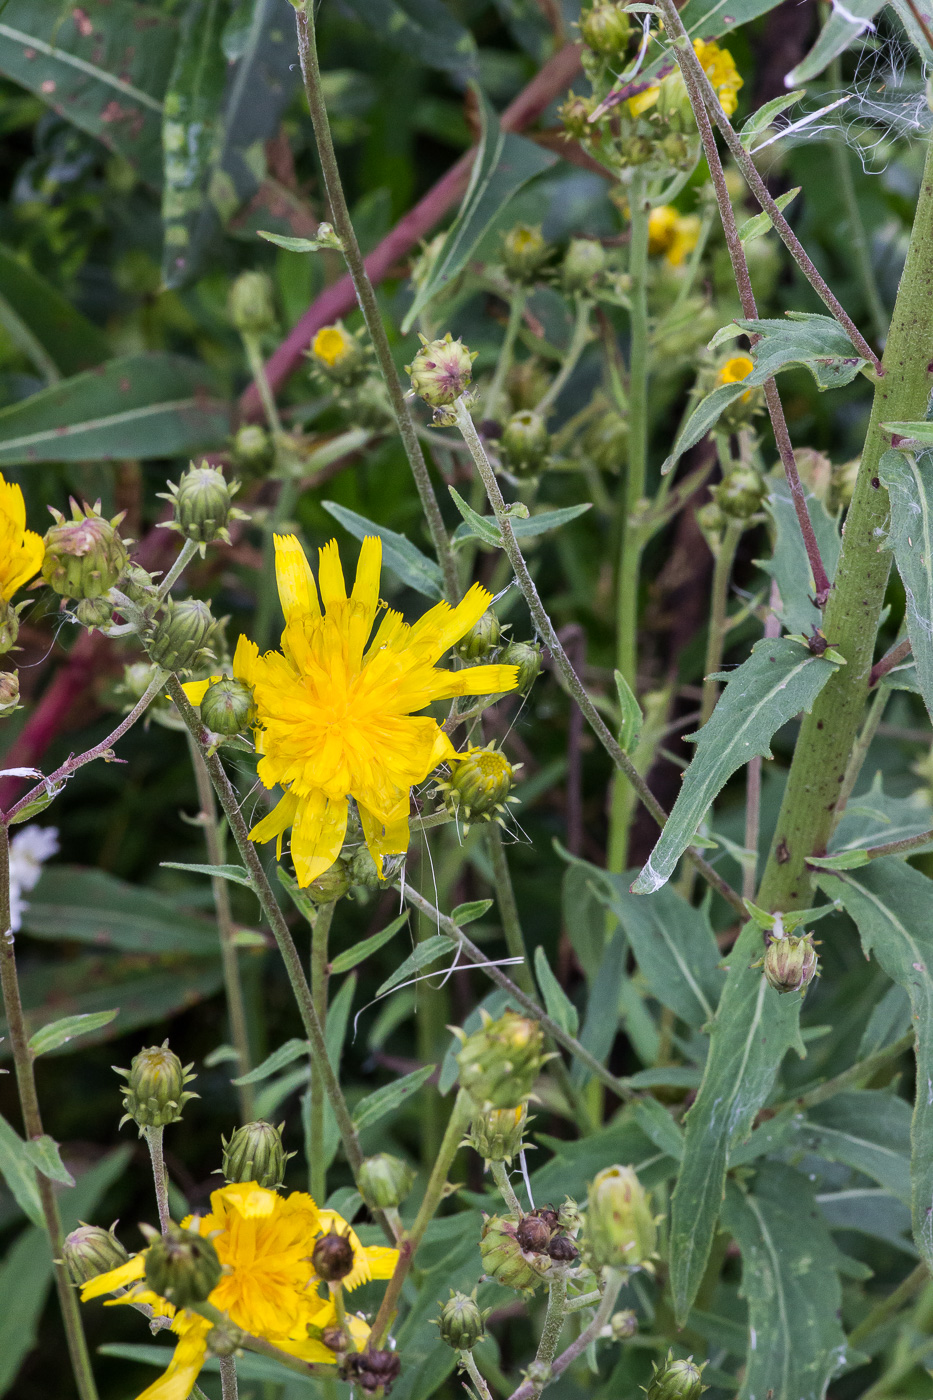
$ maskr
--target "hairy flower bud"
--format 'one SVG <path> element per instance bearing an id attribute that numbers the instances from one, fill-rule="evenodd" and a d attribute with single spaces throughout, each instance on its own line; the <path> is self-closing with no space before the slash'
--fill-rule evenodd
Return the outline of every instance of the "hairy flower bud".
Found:
<path id="1" fill-rule="evenodd" d="M 19 616 L 18 609 L 0 599 L 0 655 L 5 654 L 14 648 L 19 632 Z"/>
<path id="2" fill-rule="evenodd" d="M 531 475 L 546 468 L 551 439 L 543 418 L 532 410 L 520 410 L 511 416 L 504 428 L 499 443 L 500 451 L 505 465 L 519 475 Z"/>
<path id="3" fill-rule="evenodd" d="M 318 1238 L 311 1253 L 311 1259 L 314 1270 L 320 1278 L 330 1283 L 338 1283 L 353 1271 L 354 1263 L 354 1250 L 350 1237 L 332 1231 Z"/>
<path id="4" fill-rule="evenodd" d="M 463 393 L 471 382 L 473 361 L 477 352 L 470 352 L 460 339 L 454 341 L 449 331 L 443 339 L 429 341 L 421 334 L 422 347 L 406 370 L 411 376 L 412 390 L 431 406 L 437 408 L 453 404 Z"/>
<path id="5" fill-rule="evenodd" d="M 212 733 L 230 736 L 241 733 L 252 725 L 256 711 L 251 687 L 244 682 L 231 677 L 224 677 L 210 683 L 200 703 L 200 713 L 202 721 Z"/>
<path id="6" fill-rule="evenodd" d="M 233 455 L 236 462 L 246 470 L 253 473 L 259 473 L 272 464 L 273 456 L 273 443 L 266 429 L 261 424 L 245 424 L 238 429 L 233 442 Z"/>
<path id="7" fill-rule="evenodd" d="M 540 645 L 533 643 L 512 641 L 507 645 L 499 659 L 500 663 L 517 666 L 518 672 L 517 692 L 524 697 L 529 693 L 542 668 L 542 655 Z"/>
<path id="8" fill-rule="evenodd" d="M 539 1072 L 548 1058 L 544 1049 L 544 1037 L 538 1022 L 508 1009 L 495 1021 L 482 1010 L 483 1025 L 469 1036 L 462 1031 L 455 1031 L 462 1044 L 457 1056 L 461 1085 L 470 1095 L 479 1112 L 485 1113 L 492 1109 L 516 1109 L 528 1100 Z"/>
<path id="9" fill-rule="evenodd" d="M 507 275 L 515 281 L 521 282 L 534 279 L 536 273 L 549 256 L 549 248 L 542 235 L 541 226 L 533 227 L 518 223 L 505 233 L 502 240 L 502 260 Z"/>
<path id="10" fill-rule="evenodd" d="M 117 530 L 123 517 L 122 513 L 108 522 L 100 513 L 100 504 L 80 506 L 71 498 L 72 519 L 68 521 L 62 513 L 50 508 L 56 523 L 47 531 L 44 542 L 46 550 L 42 565 L 42 578 L 61 596 L 76 599 L 94 599 L 105 595 L 117 582 L 127 562 L 127 549 Z"/>
<path id="11" fill-rule="evenodd" d="M 369 1394 L 380 1392 L 387 1395 L 390 1391 L 401 1370 L 401 1362 L 397 1352 L 388 1350 L 369 1350 L 348 1355 L 346 1365 L 350 1378 L 358 1383 L 364 1393 Z"/>
<path id="12" fill-rule="evenodd" d="M 357 1178 L 357 1184 L 364 1201 L 370 1209 L 386 1209 L 397 1208 L 410 1192 L 415 1176 L 414 1170 L 399 1158 L 387 1153 L 380 1153 L 363 1160 Z"/>
<path id="13" fill-rule="evenodd" d="M 479 1308 L 474 1292 L 469 1295 L 451 1290 L 450 1300 L 441 1305 L 441 1314 L 436 1320 L 442 1340 L 453 1349 L 459 1351 L 469 1351 L 485 1337 L 484 1323 L 487 1314 Z"/>
<path id="14" fill-rule="evenodd" d="M 444 803 L 451 814 L 463 819 L 467 825 L 476 820 L 488 821 L 506 814 L 510 794 L 516 769 L 501 751 L 496 749 L 492 740 L 488 746 L 481 748 L 474 747 L 451 761 L 451 774 L 449 779 L 439 783 L 436 791 L 442 794 Z"/>
<path id="15" fill-rule="evenodd" d="M 500 622 L 495 612 L 490 609 L 485 612 L 456 645 L 454 649 L 464 661 L 479 661 L 488 657 L 498 646 L 502 630 Z"/>
<path id="16" fill-rule="evenodd" d="M 591 292 L 607 269 L 607 255 L 601 244 L 594 239 L 572 239 L 564 256 L 561 272 L 564 286 L 568 291 L 578 293 Z"/>
<path id="17" fill-rule="evenodd" d="M 190 598 L 177 602 L 169 597 L 164 610 L 152 629 L 147 648 L 151 660 L 164 669 L 175 672 L 188 670 L 211 657 L 206 643 L 214 622 L 208 605 L 199 599 Z"/>
<path id="18" fill-rule="evenodd" d="M 0 672 L 0 716 L 11 714 L 19 708 L 20 689 L 19 680 L 19 675 L 17 671 Z"/>
<path id="19" fill-rule="evenodd" d="M 303 892 L 317 905 L 330 904 L 342 898 L 349 892 L 352 882 L 349 863 L 339 856 L 334 864 L 303 888 Z"/>
<path id="20" fill-rule="evenodd" d="M 79 623 L 90 631 L 108 626 L 113 618 L 113 607 L 106 597 L 85 598 L 78 602 L 75 609 L 75 615 Z"/>
<path id="21" fill-rule="evenodd" d="M 634 1170 L 628 1166 L 612 1166 L 598 1173 L 589 1187 L 585 1234 L 585 1254 L 590 1267 L 610 1266 L 616 1268 L 644 1266 L 655 1252 L 657 1237 L 656 1225 L 647 1196 Z"/>
<path id="22" fill-rule="evenodd" d="M 262 335 L 274 329 L 276 320 L 271 279 L 261 271 L 248 271 L 239 275 L 232 284 L 229 295 L 229 311 L 231 320 L 238 331 L 244 335 Z"/>
<path id="23" fill-rule="evenodd" d="M 261 1187 L 276 1191 L 282 1186 L 287 1162 L 294 1154 L 286 1153 L 282 1141 L 283 1123 L 277 1127 L 264 1120 L 257 1120 L 237 1128 L 228 1140 L 222 1138 L 223 1156 L 222 1172 L 227 1184 L 255 1182 Z"/>
<path id="24" fill-rule="evenodd" d="M 198 467 L 193 462 L 177 484 L 169 482 L 169 493 L 158 493 L 173 504 L 174 516 L 173 522 L 165 522 L 165 528 L 170 528 L 200 545 L 202 554 L 207 544 L 219 539 L 229 544 L 230 538 L 227 526 L 230 519 L 242 516 L 240 512 L 233 511 L 230 503 L 239 488 L 239 482 L 227 482 L 221 470 L 203 461 Z"/>
<path id="25" fill-rule="evenodd" d="M 522 1149 L 524 1132 L 528 1119 L 526 1102 L 514 1108 L 494 1109 L 474 1115 L 467 1141 L 486 1162 L 510 1162 Z"/>
<path id="26" fill-rule="evenodd" d="M 748 520 L 760 510 L 766 495 L 766 488 L 763 479 L 754 469 L 746 467 L 737 467 L 728 473 L 722 481 L 714 488 L 712 493 L 717 504 L 726 516 L 737 521 Z"/>
<path id="27" fill-rule="evenodd" d="M 764 974 L 770 986 L 781 994 L 799 990 L 804 993 L 814 977 L 818 974 L 819 960 L 813 942 L 813 934 L 808 934 L 798 937 L 791 934 L 772 939 L 763 958 Z"/>
<path id="28" fill-rule="evenodd" d="M 675 1360 L 670 1350 L 666 1360 L 662 1365 L 653 1364 L 653 1375 L 646 1392 L 647 1400 L 698 1400 L 706 1388 L 702 1383 L 702 1366 L 695 1365 L 691 1356 L 685 1360 Z"/>
<path id="29" fill-rule="evenodd" d="M 629 17 L 622 5 L 611 0 L 596 0 L 592 6 L 581 13 L 579 24 L 580 34 L 585 44 L 596 53 L 608 57 L 618 57 L 625 53 L 628 46 L 630 27 Z"/>
<path id="30" fill-rule="evenodd" d="M 360 886 L 368 890 L 373 890 L 379 887 L 381 882 L 378 870 L 367 846 L 364 844 L 357 847 L 350 857 L 347 870 L 348 878 L 351 886 Z"/>
<path id="31" fill-rule="evenodd" d="M 199 1095 L 185 1090 L 185 1085 L 195 1077 L 190 1071 L 192 1065 L 182 1066 L 180 1059 L 169 1049 L 167 1040 L 160 1046 L 150 1047 L 139 1052 L 133 1059 L 129 1070 L 114 1067 L 117 1073 L 128 1078 L 122 1089 L 125 1114 L 119 1126 L 131 1119 L 141 1128 L 160 1127 L 180 1120 L 183 1104 Z"/>
<path id="32" fill-rule="evenodd" d="M 480 1253 L 485 1273 L 503 1285 L 524 1293 L 532 1293 L 541 1285 L 551 1267 L 551 1262 L 546 1256 L 523 1251 L 516 1235 L 517 1224 L 513 1216 L 485 1217 L 480 1245 Z"/>
<path id="33" fill-rule="evenodd" d="M 213 1242 L 196 1231 L 183 1228 L 171 1221 L 164 1237 L 152 1230 L 149 1246 L 145 1252 L 145 1279 L 147 1287 L 179 1308 L 204 1302 L 220 1281 L 223 1270 Z"/>
<path id="34" fill-rule="evenodd" d="M 110 1230 L 82 1223 L 78 1228 L 69 1233 L 65 1239 L 62 1253 L 73 1282 L 80 1285 L 127 1262 L 130 1256 L 116 1237 L 112 1226 Z"/>

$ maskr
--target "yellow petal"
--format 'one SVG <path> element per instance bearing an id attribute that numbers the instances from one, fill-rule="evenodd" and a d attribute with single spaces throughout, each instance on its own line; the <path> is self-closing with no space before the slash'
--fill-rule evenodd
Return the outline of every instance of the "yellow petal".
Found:
<path id="1" fill-rule="evenodd" d="M 435 694 L 438 698 L 465 695 L 476 695 L 502 693 L 514 690 L 518 683 L 518 670 L 516 666 L 491 664 L 469 667 L 457 672 L 437 672 L 438 684 Z"/>
<path id="2" fill-rule="evenodd" d="M 82 1285 L 81 1294 L 82 1301 L 88 1301 L 126 1286 L 145 1277 L 145 1250 L 116 1268 L 94 1278 Z"/>
<path id="3" fill-rule="evenodd" d="M 439 603 L 412 626 L 408 640 L 410 647 L 421 646 L 432 661 L 438 659 L 475 624 L 487 609 L 492 599 L 492 593 L 478 584 L 474 584 L 456 607 L 452 608 L 445 602 Z"/>
<path id="4" fill-rule="evenodd" d="M 184 1327 L 171 1360 L 163 1376 L 141 1393 L 137 1400 L 187 1400 L 202 1368 L 206 1355 L 206 1337 L 211 1327 L 210 1323 L 199 1317 L 188 1323 L 186 1314 Z"/>
<path id="5" fill-rule="evenodd" d="M 407 792 L 404 799 L 383 819 L 358 802 L 358 808 L 365 841 L 381 877 L 383 855 L 404 854 L 408 849 L 410 842 L 409 819 L 410 799 Z"/>
<path id="6" fill-rule="evenodd" d="M 645 91 L 630 98 L 627 103 L 630 114 L 636 118 L 656 104 L 660 91 L 660 86 L 656 84 L 649 87 Z"/>
<path id="7" fill-rule="evenodd" d="M 448 735 L 438 725 L 438 730 L 431 756 L 429 772 L 441 764 L 456 757 L 456 751 Z"/>
<path id="8" fill-rule="evenodd" d="M 306 557 L 297 537 L 293 535 L 283 536 L 275 535 L 274 540 L 277 588 L 286 623 L 307 618 L 314 620 L 320 618 L 321 614 L 316 585 Z"/>
<path id="9" fill-rule="evenodd" d="M 199 706 L 210 684 L 222 678 L 219 674 L 203 680 L 183 683 L 182 688 L 190 704 L 195 707 Z"/>
<path id="10" fill-rule="evenodd" d="M 399 1257 L 399 1251 L 392 1248 L 380 1246 L 372 1246 L 363 1248 L 369 1270 L 370 1278 L 379 1280 L 391 1278 L 397 1265 Z"/>
<path id="11" fill-rule="evenodd" d="M 275 1192 L 259 1186 L 254 1182 L 231 1184 L 212 1193 L 211 1202 L 214 1213 L 219 1213 L 220 1207 L 215 1201 L 215 1197 L 230 1205 L 245 1219 L 269 1217 L 274 1214 L 282 1199 Z"/>
<path id="12" fill-rule="evenodd" d="M 362 543 L 352 595 L 352 600 L 371 612 L 374 618 L 379 602 L 379 591 L 382 556 L 382 540 L 377 536 L 366 536 Z"/>
<path id="13" fill-rule="evenodd" d="M 346 796 L 333 800 L 319 790 L 300 800 L 292 830 L 291 851 L 299 886 L 306 887 L 333 864 L 340 852 L 346 833 L 348 813 Z"/>
<path id="14" fill-rule="evenodd" d="M 238 640 L 233 658 L 232 669 L 234 677 L 250 685 L 254 684 L 259 654 L 256 644 L 241 634 Z"/>
<path id="15" fill-rule="evenodd" d="M 264 843 L 281 836 L 288 827 L 293 823 L 298 804 L 298 797 L 288 791 L 272 810 L 249 831 L 249 838 L 258 843 Z"/>
<path id="16" fill-rule="evenodd" d="M 318 580 L 322 604 L 326 610 L 347 600 L 346 588 L 337 541 L 332 540 L 319 550 L 319 567 Z"/>

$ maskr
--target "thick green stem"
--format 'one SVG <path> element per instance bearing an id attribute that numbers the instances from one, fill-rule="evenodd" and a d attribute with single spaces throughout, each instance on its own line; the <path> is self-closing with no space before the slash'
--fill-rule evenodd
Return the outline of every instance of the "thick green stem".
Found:
<path id="1" fill-rule="evenodd" d="M 164 1161 L 163 1142 L 164 1127 L 145 1127 L 143 1132 L 149 1152 L 153 1176 L 153 1181 L 161 1232 L 164 1236 L 168 1232 L 170 1221 L 170 1214 L 168 1196 L 168 1178 Z"/>
<path id="2" fill-rule="evenodd" d="M 525 1213 L 509 1179 L 509 1175 L 504 1163 L 500 1161 L 492 1161 L 490 1165 L 491 1171 L 496 1184 L 510 1212 L 520 1219 Z"/>
<path id="3" fill-rule="evenodd" d="M 647 294 L 650 204 L 647 199 L 644 179 L 636 175 L 630 188 L 631 233 L 629 268 L 631 279 L 631 341 L 629 375 L 628 453 L 623 502 L 618 570 L 616 617 L 616 655 L 618 668 L 633 691 L 636 687 L 638 597 L 642 551 L 644 543 L 640 511 L 645 491 L 647 464 L 648 318 Z"/>
<path id="4" fill-rule="evenodd" d="M 393 411 L 409 462 L 437 558 L 443 574 L 447 599 L 453 604 L 460 596 L 458 572 L 448 536 L 397 370 L 375 296 L 351 220 L 342 185 L 323 94 L 316 45 L 313 0 L 305 0 L 302 8 L 295 7 L 300 62 L 326 190 L 335 229 L 341 241 L 343 252 L 382 375 L 386 384 Z"/>
<path id="5" fill-rule="evenodd" d="M 567 1288 L 567 1277 L 565 1269 L 554 1269 L 550 1276 L 548 1302 L 544 1324 L 535 1359 L 540 1365 L 550 1368 L 556 1353 L 560 1335 L 564 1325 Z M 531 1392 L 532 1400 L 537 1400 L 547 1382 L 542 1380 L 533 1384 Z"/>
<path id="6" fill-rule="evenodd" d="M 884 354 L 884 372 L 878 381 L 853 499 L 848 513 L 835 583 L 825 615 L 824 632 L 848 662 L 832 675 L 808 715 L 803 718 L 774 839 L 758 902 L 770 909 L 801 907 L 811 903 L 811 878 L 806 863 L 808 856 L 823 854 L 833 827 L 838 799 L 864 711 L 875 644 L 892 556 L 883 549 L 890 503 L 877 475 L 879 460 L 890 444 L 881 424 L 925 417 L 933 378 L 933 142 L 925 164 L 910 243 Z"/>
<path id="7" fill-rule="evenodd" d="M 471 1353 L 467 1351 L 460 1351 L 459 1356 L 460 1364 L 467 1372 L 481 1400 L 493 1400 L 487 1383 L 479 1371 Z"/>
<path id="8" fill-rule="evenodd" d="M 13 1056 L 16 1082 L 26 1138 L 32 1140 L 44 1135 L 28 1035 L 22 1007 L 11 924 L 9 834 L 7 826 L 0 821 L 0 979 L 9 1045 Z M 72 1284 L 63 1255 L 64 1234 L 56 1195 L 51 1180 L 41 1172 L 36 1171 L 36 1183 L 52 1255 L 54 1276 L 71 1364 L 80 1400 L 99 1400 L 82 1323 L 77 1293 Z"/>
<path id="9" fill-rule="evenodd" d="M 329 961 L 328 938 L 336 904 L 332 902 L 319 907 L 312 927 L 311 942 L 311 993 L 320 1024 L 327 1027 Z M 312 1056 L 310 1087 L 310 1126 L 311 1160 L 309 1164 L 310 1180 L 310 1192 L 315 1201 L 322 1203 L 326 1200 L 326 1164 L 319 1148 L 324 1136 L 324 1093 L 320 1073 Z"/>
<path id="10" fill-rule="evenodd" d="M 707 722 L 715 706 L 719 691 L 718 682 L 712 677 L 720 670 L 728 628 L 728 589 L 736 553 L 744 528 L 744 523 L 730 519 L 726 527 L 715 562 L 704 673 L 700 720 L 701 726 Z"/>
<path id="11" fill-rule="evenodd" d="M 240 976 L 228 882 L 221 877 L 213 877 L 211 883 L 220 945 L 230 1036 L 237 1055 L 237 1077 L 247 1075 L 252 1068 L 245 1002 Z M 224 864 L 224 854 L 214 792 L 201 750 L 189 732 L 188 738 L 209 862 L 215 867 Z M 252 1085 L 244 1084 L 237 1087 L 241 1118 L 244 1124 L 254 1120 L 254 1093 Z"/>

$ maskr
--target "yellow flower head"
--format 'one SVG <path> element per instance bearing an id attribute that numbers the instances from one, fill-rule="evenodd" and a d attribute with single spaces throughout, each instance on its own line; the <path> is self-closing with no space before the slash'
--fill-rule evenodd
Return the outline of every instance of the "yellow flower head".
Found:
<path id="1" fill-rule="evenodd" d="M 297 537 L 275 536 L 277 584 L 285 620 L 281 651 L 259 656 L 256 647 L 241 636 L 234 658 L 233 674 L 254 688 L 259 778 L 268 790 L 282 785 L 286 795 L 249 833 L 255 842 L 281 841 L 286 828 L 292 827 L 291 852 L 300 886 L 307 886 L 334 863 L 346 835 L 349 797 L 357 803 L 365 840 L 381 873 L 382 856 L 407 852 L 410 789 L 455 755 L 452 743 L 434 719 L 414 715 L 437 699 L 511 691 L 517 684 L 516 666 L 481 665 L 454 672 L 438 669 L 435 663 L 477 622 L 491 602 L 490 592 L 475 584 L 455 609 L 442 601 L 409 627 L 399 613 L 388 609 L 371 641 L 370 636 L 380 605 L 381 540 L 367 536 L 361 548 L 355 583 L 348 598 L 336 540 L 321 549 L 317 584 Z M 186 685 L 187 698 L 198 705 L 209 681 Z"/>
<path id="2" fill-rule="evenodd" d="M 330 369 L 336 366 L 349 355 L 353 355 L 357 347 L 355 339 L 347 333 L 341 323 L 338 322 L 332 325 L 322 327 L 315 336 L 312 345 L 312 354 Z"/>
<path id="3" fill-rule="evenodd" d="M 743 80 L 739 74 L 731 53 L 712 40 L 695 39 L 692 44 L 702 66 L 714 88 L 727 117 L 731 117 L 737 108 L 737 92 L 743 85 Z M 630 114 L 636 118 L 655 105 L 658 101 L 661 90 L 661 83 L 654 83 L 628 100 L 627 104 Z M 686 87 L 678 69 L 663 80 L 682 89 L 682 102 L 687 103 Z"/>
<path id="4" fill-rule="evenodd" d="M 754 368 L 754 362 L 746 355 L 737 355 L 728 359 L 719 369 L 716 380 L 717 386 L 728 384 L 738 383 L 747 378 Z M 747 402 L 751 397 L 751 388 L 741 396 L 740 402 Z"/>
<path id="5" fill-rule="evenodd" d="M 188 1217 L 182 1224 L 212 1239 L 225 1273 L 207 1301 L 228 1315 L 235 1326 L 260 1337 L 305 1361 L 336 1363 L 337 1355 L 309 1334 L 337 1324 L 337 1314 L 329 1293 L 323 1293 L 310 1261 L 316 1238 L 334 1229 L 348 1236 L 355 1253 L 354 1270 L 342 1283 L 348 1289 L 368 1280 L 390 1278 L 399 1257 L 396 1249 L 362 1246 L 357 1236 L 335 1212 L 319 1210 L 311 1197 L 298 1191 L 284 1197 L 251 1183 L 240 1183 L 219 1189 L 211 1194 L 211 1212 L 203 1217 Z M 144 1285 L 146 1250 L 117 1268 L 90 1281 L 82 1289 L 83 1302 L 123 1288 L 130 1290 L 110 1303 L 149 1303 L 160 1316 L 173 1316 L 172 1329 L 180 1339 L 165 1374 L 142 1394 L 138 1400 L 185 1400 L 203 1365 L 211 1324 L 192 1311 L 179 1312 Z M 365 1344 L 369 1328 L 358 1318 L 348 1317 L 351 1334 L 359 1349 Z"/>
<path id="6" fill-rule="evenodd" d="M 697 215 L 682 215 L 672 206 L 660 206 L 651 210 L 649 217 L 649 253 L 656 255 L 663 253 L 671 266 L 680 266 L 698 243 L 701 222 Z"/>
<path id="7" fill-rule="evenodd" d="M 25 505 L 22 490 L 17 484 L 7 482 L 0 474 L 0 602 L 9 602 L 15 592 L 32 578 L 39 571 L 44 555 L 44 546 L 41 536 L 26 529 Z"/>

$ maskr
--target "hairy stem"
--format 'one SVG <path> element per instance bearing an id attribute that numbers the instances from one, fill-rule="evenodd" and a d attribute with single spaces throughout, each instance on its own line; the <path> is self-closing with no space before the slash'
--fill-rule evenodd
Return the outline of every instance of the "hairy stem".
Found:
<path id="1" fill-rule="evenodd" d="M 161 1233 L 166 1235 L 170 1222 L 170 1215 L 168 1197 L 168 1180 L 163 1151 L 163 1126 L 149 1126 L 143 1129 L 143 1135 L 146 1141 L 150 1158 Z"/>
<path id="2" fill-rule="evenodd" d="M 467 1372 L 481 1400 L 493 1400 L 487 1383 L 479 1371 L 471 1353 L 467 1351 L 460 1351 L 459 1356 L 459 1363 Z"/>
<path id="3" fill-rule="evenodd" d="M 235 1358 L 231 1356 L 221 1357 L 219 1363 L 222 1392 L 222 1400 L 238 1400 L 238 1390 Z"/>
<path id="4" fill-rule="evenodd" d="M 644 178 L 636 175 L 630 189 L 631 237 L 629 263 L 631 282 L 631 342 L 628 392 L 630 405 L 627 464 L 622 504 L 616 611 L 616 665 L 632 690 L 636 690 L 638 591 L 644 538 L 639 511 L 645 492 L 647 464 L 648 324 L 647 292 L 650 206 L 647 199 Z"/>
<path id="5" fill-rule="evenodd" d="M 550 1276 L 548 1301 L 545 1319 L 535 1358 L 536 1362 L 544 1366 L 550 1367 L 553 1361 L 565 1319 L 565 1311 L 567 1288 L 567 1277 L 565 1269 L 554 1269 Z M 537 1400 L 547 1383 L 547 1381 L 534 1382 L 531 1393 L 532 1400 Z"/>
<path id="6" fill-rule="evenodd" d="M 503 1162 L 499 1161 L 494 1161 L 489 1164 L 497 1187 L 505 1202 L 510 1213 L 521 1219 L 525 1213 L 510 1181 L 508 1171 Z"/>
<path id="7" fill-rule="evenodd" d="M 551 1379 L 557 1379 L 589 1346 L 600 1334 L 609 1321 L 624 1279 L 618 1271 L 607 1269 L 602 1300 L 593 1320 L 551 1365 Z M 533 1400 L 537 1392 L 532 1382 L 526 1380 L 510 1395 L 509 1400 Z"/>

